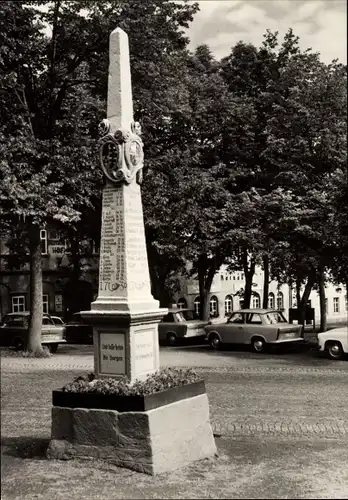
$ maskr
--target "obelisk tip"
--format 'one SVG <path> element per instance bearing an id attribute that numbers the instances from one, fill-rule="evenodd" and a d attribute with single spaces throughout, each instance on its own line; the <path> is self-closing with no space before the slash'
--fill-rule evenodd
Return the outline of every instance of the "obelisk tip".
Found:
<path id="1" fill-rule="evenodd" d="M 128 36 L 126 32 L 119 27 L 116 28 L 116 29 L 111 32 L 111 36 L 116 35 L 125 37 L 124 36 L 128 37 L 126 36 Z"/>

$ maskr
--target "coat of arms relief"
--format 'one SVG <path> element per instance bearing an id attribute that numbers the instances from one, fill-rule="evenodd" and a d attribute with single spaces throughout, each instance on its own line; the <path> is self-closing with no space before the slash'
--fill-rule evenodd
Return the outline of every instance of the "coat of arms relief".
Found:
<path id="1" fill-rule="evenodd" d="M 131 122 L 130 129 L 120 128 L 114 133 L 110 132 L 111 126 L 108 119 L 104 119 L 99 125 L 98 131 L 101 137 L 99 142 L 100 146 L 100 160 L 103 171 L 107 179 L 114 183 L 119 185 L 123 183 L 129 184 L 135 179 L 138 184 L 142 184 L 143 175 L 142 171 L 144 158 L 143 149 L 143 143 L 141 137 L 141 127 L 139 122 Z"/>

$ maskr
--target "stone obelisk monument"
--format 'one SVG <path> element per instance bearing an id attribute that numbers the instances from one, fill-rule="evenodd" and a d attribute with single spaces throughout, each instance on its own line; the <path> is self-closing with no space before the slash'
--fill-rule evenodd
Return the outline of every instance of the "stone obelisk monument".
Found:
<path id="1" fill-rule="evenodd" d="M 146 246 L 140 185 L 142 181 L 142 171 L 144 158 L 140 124 L 133 121 L 133 108 L 128 36 L 122 29 L 117 28 L 110 35 L 107 116 L 99 126 L 100 138 L 100 160 L 105 178 L 105 185 L 103 191 L 99 276 L 99 290 L 97 299 L 91 306 L 91 311 L 86 311 L 81 314 L 94 328 L 94 343 L 95 375 L 99 378 L 128 376 L 131 381 L 142 379 L 159 369 L 158 323 L 168 310 L 159 308 L 159 303 L 152 297 Z"/>
<path id="2" fill-rule="evenodd" d="M 133 117 L 128 39 L 127 34 L 118 28 L 110 34 L 110 59 L 107 118 L 101 123 L 100 158 L 106 181 L 103 194 L 101 242 L 99 280 L 99 294 L 90 311 L 86 311 L 81 314 L 93 325 L 94 335 L 95 378 L 128 376 L 131 381 L 144 378 L 159 369 L 158 323 L 166 312 L 151 295 L 140 188 L 142 179 L 143 147 L 139 123 L 133 123 Z M 190 384 L 157 393 L 156 406 L 148 410 L 122 411 L 110 409 L 118 396 L 98 395 L 98 405 L 92 404 L 88 394 L 73 394 L 58 390 L 61 399 L 52 407 L 52 434 L 47 456 L 54 459 L 69 459 L 79 457 L 112 460 L 113 464 L 149 474 L 158 474 L 169 471 L 215 454 L 216 447 L 210 422 L 208 397 L 202 380 L 194 384 Z"/>

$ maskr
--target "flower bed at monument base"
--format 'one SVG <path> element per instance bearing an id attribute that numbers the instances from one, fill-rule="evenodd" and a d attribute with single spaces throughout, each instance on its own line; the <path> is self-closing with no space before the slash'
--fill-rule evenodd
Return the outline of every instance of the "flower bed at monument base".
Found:
<path id="1" fill-rule="evenodd" d="M 146 411 L 178 401 L 206 393 L 204 379 L 196 382 L 191 383 L 145 395 L 124 395 L 89 393 L 90 392 L 81 393 L 77 393 L 54 390 L 52 396 L 52 402 L 54 406 L 73 408 L 104 409 L 115 410 L 119 412 L 133 412 Z"/>
<path id="2" fill-rule="evenodd" d="M 131 385 L 126 378 L 118 379 L 95 379 L 94 374 L 90 374 L 85 377 L 79 377 L 59 390 L 54 390 L 52 396 L 53 406 L 72 408 L 103 409 L 115 410 L 119 412 L 136 411 L 146 411 L 205 393 L 205 383 L 192 369 L 182 370 L 171 368 L 167 368 L 148 376 L 145 381 L 136 381 Z"/>

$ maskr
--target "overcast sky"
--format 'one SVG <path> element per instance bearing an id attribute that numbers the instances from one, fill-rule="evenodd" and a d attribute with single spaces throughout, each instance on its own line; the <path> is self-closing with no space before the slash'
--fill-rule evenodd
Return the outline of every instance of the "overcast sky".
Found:
<path id="1" fill-rule="evenodd" d="M 347 0 L 204 0 L 198 2 L 201 10 L 196 15 L 188 33 L 191 40 L 190 48 L 192 49 L 202 43 L 208 44 L 214 55 L 219 59 L 229 54 L 231 47 L 241 40 L 260 46 L 267 28 L 273 31 L 277 30 L 282 41 L 284 33 L 291 27 L 294 31 L 295 35 L 299 36 L 302 49 L 311 48 L 315 52 L 320 52 L 322 61 L 328 63 L 337 57 L 341 63 L 347 63 Z"/>

